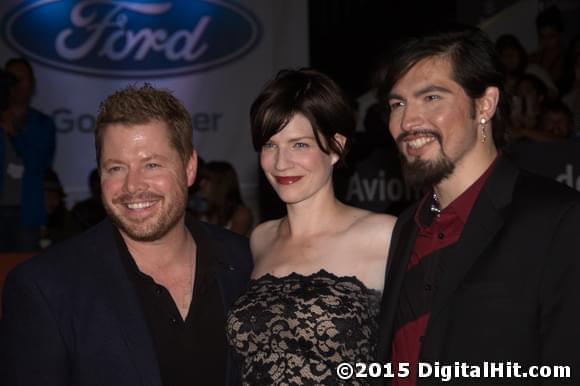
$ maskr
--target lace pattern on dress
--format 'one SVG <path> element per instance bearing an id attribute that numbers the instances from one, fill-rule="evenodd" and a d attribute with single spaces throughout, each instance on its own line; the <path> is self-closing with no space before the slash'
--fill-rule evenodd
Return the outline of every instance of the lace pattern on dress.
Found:
<path id="1" fill-rule="evenodd" d="M 243 358 L 242 376 L 245 385 L 337 385 L 342 384 L 336 375 L 336 366 L 342 362 L 369 362 L 374 360 L 378 326 L 377 319 L 381 295 L 379 291 L 369 289 L 355 277 L 339 277 L 324 270 L 310 275 L 291 274 L 283 277 L 276 277 L 269 274 L 250 281 L 249 289 L 236 303 L 228 315 L 227 326 L 228 341 Z M 358 383 L 349 380 L 349 385 Z"/>

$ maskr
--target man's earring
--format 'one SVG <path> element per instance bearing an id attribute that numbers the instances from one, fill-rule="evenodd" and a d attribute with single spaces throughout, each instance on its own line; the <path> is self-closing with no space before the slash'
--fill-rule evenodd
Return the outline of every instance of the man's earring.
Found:
<path id="1" fill-rule="evenodd" d="M 482 138 L 481 142 L 484 143 L 485 143 L 487 139 L 487 135 L 485 127 L 487 121 L 486 120 L 483 116 L 480 120 L 480 127 Z"/>

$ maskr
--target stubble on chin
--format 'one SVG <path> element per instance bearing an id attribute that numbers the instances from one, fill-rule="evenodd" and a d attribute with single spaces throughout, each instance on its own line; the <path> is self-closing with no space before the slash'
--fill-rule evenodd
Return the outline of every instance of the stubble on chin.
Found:
<path id="1" fill-rule="evenodd" d="M 114 208 L 108 203 L 104 201 L 104 207 L 111 221 L 115 224 L 118 229 L 132 240 L 142 242 L 149 242 L 159 240 L 169 233 L 179 222 L 185 214 L 186 206 L 187 191 L 181 193 L 184 198 L 180 199 L 175 202 L 167 209 L 161 212 L 156 218 L 152 219 L 147 218 L 142 222 L 138 223 L 129 221 L 119 214 L 115 212 Z"/>

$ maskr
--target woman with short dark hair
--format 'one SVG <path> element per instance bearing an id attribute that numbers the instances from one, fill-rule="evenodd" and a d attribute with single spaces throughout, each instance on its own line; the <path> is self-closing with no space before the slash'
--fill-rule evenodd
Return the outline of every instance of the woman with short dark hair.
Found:
<path id="1" fill-rule="evenodd" d="M 254 147 L 260 154 L 260 164 L 268 180 L 280 198 L 286 205 L 287 213 L 285 217 L 260 224 L 252 233 L 251 244 L 255 265 L 248 292 L 239 299 L 228 316 L 227 327 L 229 342 L 243 358 L 243 384 L 335 384 L 337 380 L 337 366 L 341 363 L 369 362 L 374 360 L 377 337 L 377 318 L 384 280 L 389 244 L 395 219 L 391 216 L 373 213 L 345 205 L 335 197 L 332 181 L 333 167 L 343 162 L 354 126 L 354 119 L 348 103 L 338 86 L 324 74 L 310 69 L 283 71 L 268 84 L 251 107 L 251 123 Z"/>

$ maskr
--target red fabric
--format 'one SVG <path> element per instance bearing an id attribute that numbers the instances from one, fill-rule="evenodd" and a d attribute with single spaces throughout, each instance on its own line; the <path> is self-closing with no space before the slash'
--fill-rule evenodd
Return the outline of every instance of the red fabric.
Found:
<path id="1" fill-rule="evenodd" d="M 466 190 L 455 199 L 452 203 L 442 210 L 439 216 L 435 216 L 431 224 L 425 227 L 420 220 L 420 215 L 426 205 L 431 205 L 432 192 L 423 198 L 415 214 L 415 220 L 419 230 L 408 265 L 407 270 L 418 264 L 422 258 L 442 248 L 452 245 L 458 241 L 476 200 L 499 157 L 494 161 L 482 175 Z M 394 378 L 392 384 L 398 386 L 414 386 L 416 382 L 417 365 L 421 346 L 421 338 L 425 333 L 431 313 L 426 313 L 414 320 L 405 324 L 395 332 L 392 348 L 392 361 L 394 373 L 397 374 L 398 363 L 409 363 L 410 375 L 405 378 Z"/>
<path id="2" fill-rule="evenodd" d="M 420 347 L 420 338 L 426 329 L 429 318 L 429 314 L 425 314 L 415 320 L 406 324 L 396 332 L 392 348 L 392 363 L 393 373 L 397 375 L 399 363 L 409 363 L 409 376 L 404 378 L 393 378 L 392 386 L 413 386 L 416 384 L 417 372 L 417 365 Z"/>

